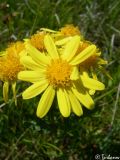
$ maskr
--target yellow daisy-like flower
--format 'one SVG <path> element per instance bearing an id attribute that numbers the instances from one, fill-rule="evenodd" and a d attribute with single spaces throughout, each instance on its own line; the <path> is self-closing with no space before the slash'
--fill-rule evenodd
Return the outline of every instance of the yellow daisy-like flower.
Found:
<path id="1" fill-rule="evenodd" d="M 16 104 L 16 90 L 15 92 L 16 85 L 17 75 L 22 69 L 23 71 L 23 65 L 21 65 L 20 60 L 20 54 L 23 50 L 24 49 L 25 49 L 23 42 L 15 42 L 17 43 L 13 43 L 7 48 L 5 52 L 6 54 L 4 56 L 0 57 L 0 80 L 2 80 L 4 82 L 3 87 L 3 97 L 5 102 L 9 101 L 8 100 L 9 85 L 12 85 L 13 94 L 14 96 L 15 102 Z"/>
<path id="2" fill-rule="evenodd" d="M 100 58 L 101 53 L 97 47 L 95 51 L 95 52 L 87 59 L 79 65 L 81 76 L 81 78 L 83 82 L 84 86 L 90 89 L 89 92 L 91 95 L 95 93 L 94 83 L 93 78 L 94 80 L 98 80 L 96 72 L 97 69 L 100 69 L 100 67 L 103 67 L 101 66 L 107 64 L 107 61 L 103 60 L 105 59 Z M 84 50 L 84 49 L 88 47 L 93 43 L 91 43 L 88 41 L 83 41 L 79 47 L 77 52 L 79 53 L 79 52 Z M 89 74 L 91 75 L 93 79 L 92 79 L 93 86 L 92 84 L 91 86 L 91 77 L 90 79 Z M 104 85 L 102 88 L 102 85 L 99 89 L 98 87 L 98 90 L 102 90 L 104 89 Z M 86 82 L 87 80 L 87 84 Z"/>
<path id="3" fill-rule="evenodd" d="M 91 45 L 81 52 L 80 54 L 76 55 L 76 52 L 78 48 L 80 41 L 80 37 L 78 36 L 74 36 L 66 45 L 65 49 L 63 50 L 63 54 L 59 54 L 59 50 L 57 49 L 53 40 L 50 35 L 46 35 L 44 39 L 44 42 L 47 53 L 46 55 L 43 54 L 35 48 L 29 44 L 26 45 L 26 49 L 30 56 L 25 56 L 21 58 L 21 62 L 30 70 L 22 71 L 18 74 L 18 79 L 25 81 L 32 82 L 33 84 L 23 92 L 22 97 L 23 95 L 23 99 L 29 99 L 34 97 L 38 95 L 43 92 L 44 92 L 39 102 L 37 109 L 37 116 L 41 118 L 45 116 L 49 110 L 53 102 L 55 95 L 57 95 L 57 98 L 59 109 L 61 113 L 64 117 L 68 117 L 72 111 L 77 115 L 79 116 L 83 114 L 83 113 L 81 105 L 82 103 L 86 108 L 91 109 L 93 108 L 94 102 L 84 87 L 82 82 L 78 73 L 77 65 L 81 63 L 91 56 L 95 51 L 96 50 L 96 46 L 95 45 Z"/>

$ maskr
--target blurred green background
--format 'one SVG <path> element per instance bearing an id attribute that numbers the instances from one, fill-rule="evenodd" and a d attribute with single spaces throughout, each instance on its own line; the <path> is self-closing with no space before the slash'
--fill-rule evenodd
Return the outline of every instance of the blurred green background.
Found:
<path id="1" fill-rule="evenodd" d="M 119 99 L 120 91 L 120 0 L 43 0 L 0 0 L 0 49 L 4 50 L 8 43 L 28 37 L 41 27 L 45 27 L 53 29 L 57 29 L 67 24 L 73 24 L 78 26 L 86 39 L 91 41 L 97 45 L 102 51 L 103 57 L 109 62 L 106 68 L 114 80 L 112 80 L 103 75 L 101 76 L 101 80 L 106 86 L 105 91 L 99 92 L 94 96 L 95 104 L 95 110 L 89 111 L 84 108 L 84 115 L 81 117 L 77 117 L 73 114 L 68 118 L 62 118 L 55 104 L 53 105 L 51 110 L 45 118 L 39 120 L 36 116 L 36 109 L 40 96 L 24 102 L 20 96 L 18 99 L 18 107 L 14 106 L 14 103 L 11 99 L 8 104 L 5 106 L 2 98 L 2 85 L 0 82 L 0 160 L 94 160 L 97 153 L 102 157 L 102 154 L 114 156 L 120 156 L 120 97 Z M 18 93 L 22 91 L 26 87 L 25 84 L 22 89 L 18 84 Z"/>

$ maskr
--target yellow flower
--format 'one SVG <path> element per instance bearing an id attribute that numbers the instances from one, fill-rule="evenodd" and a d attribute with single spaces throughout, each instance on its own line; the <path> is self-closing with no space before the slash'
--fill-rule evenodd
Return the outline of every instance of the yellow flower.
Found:
<path id="1" fill-rule="evenodd" d="M 17 75 L 22 69 L 23 71 L 23 67 L 20 62 L 20 54 L 25 47 L 24 48 L 23 42 L 15 42 L 17 43 L 13 43 L 6 49 L 5 53 L 6 53 L 4 56 L 0 57 L 0 79 L 4 82 L 3 87 L 3 97 L 5 102 L 9 101 L 8 100 L 9 85 L 13 85 L 12 86 L 13 93 L 15 101 L 16 104 L 16 93 L 15 89 L 16 87 Z"/>
<path id="2" fill-rule="evenodd" d="M 30 56 L 25 56 L 21 58 L 21 62 L 30 70 L 22 71 L 18 74 L 18 79 L 25 81 L 32 82 L 33 84 L 23 92 L 22 97 L 23 95 L 23 99 L 29 99 L 34 97 L 44 92 L 39 102 L 37 110 L 37 116 L 41 118 L 45 116 L 49 110 L 53 102 L 55 95 L 57 95 L 57 98 L 59 109 L 61 113 L 64 117 L 68 117 L 72 111 L 77 115 L 79 116 L 83 114 L 82 108 L 80 103 L 82 103 L 86 108 L 91 109 L 93 108 L 94 102 L 90 96 L 87 91 L 83 86 L 82 82 L 80 78 L 77 66 L 88 58 L 94 53 L 96 49 L 96 45 L 91 45 L 79 54 L 75 55 L 79 45 L 80 41 L 80 37 L 78 36 L 74 36 L 66 45 L 65 49 L 63 50 L 63 54 L 59 54 L 59 51 L 50 35 L 46 35 L 44 39 L 44 43 L 47 51 L 47 54 L 45 55 L 29 44 L 26 45 L 27 52 L 28 52 Z"/>
<path id="3" fill-rule="evenodd" d="M 83 83 L 86 88 L 90 89 L 89 92 L 91 95 L 95 93 L 94 83 L 96 83 L 93 80 L 94 79 L 95 81 L 99 81 L 98 80 L 96 72 L 97 69 L 100 69 L 100 67 L 103 67 L 101 66 L 107 64 L 107 61 L 106 61 L 101 58 L 100 57 L 101 53 L 97 47 L 95 51 L 88 59 L 87 59 L 79 65 L 81 75 Z M 91 43 L 88 41 L 83 41 L 79 47 L 77 51 L 79 55 L 79 52 L 84 50 L 84 49 L 88 47 L 93 43 Z M 101 86 L 102 87 L 98 86 L 98 89 L 96 87 L 96 90 L 102 90 L 104 89 L 104 84 L 103 86 L 101 82 L 99 82 Z M 92 77 L 93 86 L 92 87 L 91 81 L 91 77 L 90 79 L 89 74 L 93 76 Z M 87 81 L 86 79 L 87 77 Z"/>

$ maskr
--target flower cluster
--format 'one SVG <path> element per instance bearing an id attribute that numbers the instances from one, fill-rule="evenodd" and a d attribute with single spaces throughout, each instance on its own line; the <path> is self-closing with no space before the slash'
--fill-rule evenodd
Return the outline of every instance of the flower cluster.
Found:
<path id="1" fill-rule="evenodd" d="M 74 112 L 77 116 L 81 116 L 83 114 L 82 105 L 91 110 L 94 106 L 94 102 L 91 96 L 94 95 L 97 90 L 104 90 L 105 86 L 98 79 L 97 70 L 103 70 L 106 63 L 108 62 L 101 58 L 101 53 L 99 49 L 92 42 L 85 40 L 80 31 L 79 28 L 72 25 L 67 25 L 61 28 L 57 31 L 51 30 L 46 28 L 42 28 L 33 35 L 27 39 L 22 42 L 17 42 L 10 44 L 6 50 L 2 52 L 0 59 L 0 80 L 3 81 L 3 97 L 6 103 L 8 99 L 9 84 L 12 88 L 14 97 L 16 104 L 16 92 L 15 90 L 16 86 L 16 82 L 19 80 L 24 81 L 32 83 L 22 94 L 23 99 L 29 99 L 37 96 L 42 93 L 37 109 L 37 116 L 40 118 L 44 117 L 47 113 L 52 105 L 53 102 L 57 97 L 58 107 L 62 115 L 62 116 L 66 117 L 70 116 L 71 112 Z"/>

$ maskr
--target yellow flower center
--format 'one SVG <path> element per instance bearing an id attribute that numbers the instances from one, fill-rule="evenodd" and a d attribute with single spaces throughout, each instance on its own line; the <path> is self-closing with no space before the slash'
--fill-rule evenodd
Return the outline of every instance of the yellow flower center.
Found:
<path id="1" fill-rule="evenodd" d="M 44 51 L 45 49 L 44 43 L 44 39 L 45 33 L 41 32 L 37 32 L 39 33 L 32 35 L 30 39 L 30 43 L 36 48 L 41 51 Z"/>
<path id="2" fill-rule="evenodd" d="M 11 81 L 13 81 L 17 79 L 17 75 L 19 71 L 20 72 L 22 69 L 23 71 L 23 67 L 20 63 L 20 60 L 18 58 L 12 57 L 12 59 L 8 57 L 4 58 L 2 57 L 0 61 L 0 76 L 1 80 L 6 81 L 6 80 Z"/>
<path id="3" fill-rule="evenodd" d="M 66 25 L 66 26 L 61 28 L 60 30 L 62 35 L 67 36 L 71 36 L 80 35 L 80 31 L 78 27 L 76 27 L 73 25 Z"/>
<path id="4" fill-rule="evenodd" d="M 55 87 L 69 87 L 71 84 L 70 76 L 71 72 L 71 65 L 68 64 L 67 61 L 59 59 L 55 59 L 57 60 L 52 60 L 51 64 L 49 66 L 48 64 L 47 71 L 47 78 L 50 84 L 54 86 Z"/>
<path id="5" fill-rule="evenodd" d="M 18 71 L 19 73 L 22 69 L 23 71 L 23 67 L 20 63 L 20 53 L 25 47 L 23 42 L 19 41 L 18 42 L 12 43 L 10 44 L 6 50 L 6 55 L 0 58 L 0 79 L 4 81 L 13 81 L 17 79 L 17 77 Z"/>

